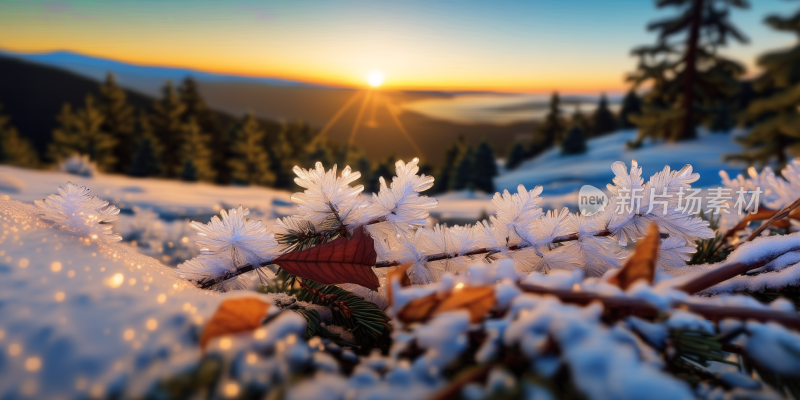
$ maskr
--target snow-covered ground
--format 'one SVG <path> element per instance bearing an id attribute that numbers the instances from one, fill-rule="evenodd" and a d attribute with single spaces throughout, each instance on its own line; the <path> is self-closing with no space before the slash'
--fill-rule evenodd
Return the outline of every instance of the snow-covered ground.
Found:
<path id="1" fill-rule="evenodd" d="M 193 369 L 203 357 L 197 343 L 199 332 L 222 300 L 242 294 L 222 294 L 200 290 L 178 278 L 175 270 L 158 263 L 189 256 L 166 249 L 194 247 L 185 219 L 204 221 L 221 209 L 241 204 L 252 209 L 254 216 L 270 226 L 275 217 L 295 213 L 288 193 L 261 188 L 230 187 L 105 175 L 88 178 L 63 173 L 0 167 L 0 398 L 142 398 L 150 395 L 156 382 Z M 470 319 L 462 313 L 441 316 L 421 328 L 394 335 L 395 342 L 414 339 L 427 353 L 410 364 L 394 355 L 365 357 L 349 379 L 338 376 L 339 368 L 326 350 L 298 339 L 305 331 L 305 320 L 293 312 L 283 312 L 263 330 L 211 342 L 206 354 L 223 354 L 226 365 L 216 396 L 234 397 L 251 384 L 274 389 L 310 366 L 321 373 L 292 387 L 283 386 L 289 399 L 336 397 L 372 398 L 429 397 L 448 383 L 441 371 L 463 351 Z M 500 281 L 493 292 L 507 303 L 517 296 L 517 308 L 532 310 L 516 322 L 493 321 L 515 343 L 534 343 L 533 326 L 563 326 L 560 348 L 565 349 L 563 361 L 583 374 L 577 382 L 589 382 L 579 388 L 597 398 L 619 398 L 623 392 L 639 398 L 658 384 L 660 398 L 690 397 L 690 387 L 661 372 L 662 365 L 632 357 L 631 341 L 601 326 L 599 307 L 580 308 L 562 305 L 553 299 L 526 295 Z M 638 159 L 648 176 L 660 170 L 669 158 L 698 166 L 701 187 L 719 184 L 718 169 L 728 169 L 718 159 L 730 146 L 730 136 L 704 136 L 692 144 L 650 146 L 633 152 L 620 147 L 631 134 L 625 132 L 592 141 L 594 148 L 588 155 L 567 159 L 550 152 L 499 178 L 497 182 L 545 186 L 546 202 L 566 201 L 582 183 L 602 187 L 611 180 L 610 165 L 612 161 Z M 68 181 L 91 188 L 94 193 L 123 209 L 125 213 L 113 227 L 136 246 L 132 246 L 54 227 L 39 218 L 40 210 L 29 204 L 51 194 Z M 494 211 L 486 194 L 452 193 L 441 197 L 438 211 L 440 218 L 464 218 Z M 796 334 L 751 322 L 746 326 L 754 332 L 768 332 L 747 344 L 774 344 L 782 340 L 796 347 Z M 479 266 L 460 278 L 481 286 L 499 281 L 500 263 L 495 267 Z M 465 282 L 452 277 L 426 288 L 405 288 L 398 296 L 450 290 Z M 749 352 L 773 359 L 795 355 L 753 347 Z M 553 286 L 544 279 L 580 276 L 567 272 L 534 278 L 537 285 Z M 769 308 L 743 296 L 730 304 Z M 631 290 L 631 296 L 655 296 L 646 285 Z M 796 372 L 796 359 L 775 364 Z M 793 305 L 777 301 L 771 308 L 789 310 Z M 787 247 L 796 241 L 795 235 L 779 238 Z M 139 253 L 146 242 L 146 254 L 160 255 L 155 259 Z M 744 246 L 740 253 L 757 256 Z M 568 337 L 570 332 L 582 332 L 579 338 Z M 693 316 L 691 321 L 712 325 Z M 250 293 L 270 302 L 269 297 Z M 581 322 L 588 315 L 590 324 Z"/>
<path id="2" fill-rule="evenodd" d="M 290 201 L 290 192 L 258 187 L 239 187 L 100 174 L 93 177 L 86 177 L 55 171 L 33 171 L 0 165 L 0 194 L 27 203 L 46 197 L 68 181 L 90 188 L 92 192 L 120 208 L 122 213 L 114 228 L 127 242 L 135 241 L 143 252 L 172 265 L 197 254 L 191 239 L 195 236 L 186 223 L 191 220 L 206 222 L 220 211 L 242 205 L 250 209 L 252 218 L 261 219 L 270 227 L 275 218 L 294 214 L 295 205 Z M 541 207 L 545 209 L 568 207 L 574 211 L 577 205 L 577 192 L 583 184 L 604 189 L 614 176 L 610 167 L 613 162 L 622 161 L 629 165 L 634 158 L 643 168 L 645 178 L 669 165 L 678 170 L 688 162 L 701 177 L 694 187 L 706 188 L 720 185 L 719 170 L 725 170 L 735 177 L 744 166 L 724 163 L 721 156 L 741 150 L 733 140 L 733 134 L 726 135 L 702 133 L 697 140 L 672 144 L 647 142 L 641 149 L 628 150 L 624 142 L 635 139 L 635 131 L 621 131 L 613 134 L 589 140 L 587 154 L 562 157 L 558 149 L 552 149 L 512 171 L 505 171 L 494 180 L 498 191 L 507 190 L 514 192 L 520 183 L 531 189 L 537 185 L 543 186 Z M 464 191 L 438 195 L 439 205 L 429 213 L 436 220 L 457 223 L 474 221 L 484 214 L 491 215 L 496 211 L 490 201 L 493 194 Z"/>
<path id="3" fill-rule="evenodd" d="M 720 185 L 719 170 L 725 170 L 732 176 L 736 176 L 745 166 L 722 162 L 723 155 L 740 152 L 742 147 L 734 142 L 736 132 L 729 134 L 713 134 L 702 132 L 696 140 L 676 143 L 658 143 L 646 142 L 641 148 L 631 150 L 626 147 L 626 142 L 636 139 L 636 130 L 627 130 L 589 140 L 587 144 L 588 151 L 584 154 L 568 156 L 562 156 L 558 148 L 551 149 L 536 158 L 525 162 L 515 170 L 505 172 L 495 179 L 496 189 L 514 191 L 518 185 L 522 184 L 529 188 L 539 185 L 543 186 L 544 203 L 553 207 L 574 206 L 577 200 L 576 194 L 582 185 L 590 185 L 603 189 L 615 177 L 609 166 L 616 161 L 624 161 L 629 167 L 632 160 L 636 160 L 643 169 L 643 177 L 647 177 L 662 170 L 666 164 L 677 170 L 690 163 L 694 171 L 700 174 L 700 179 L 692 186 L 703 188 Z"/>
<path id="4" fill-rule="evenodd" d="M 166 268 L 151 258 L 139 255 L 129 247 L 95 241 L 90 243 L 70 233 L 48 227 L 37 218 L 35 206 L 0 200 L 0 221 L 3 231 L 0 241 L 0 388 L 0 398 L 103 398 L 124 382 L 126 375 L 147 375 L 146 370 L 174 370 L 199 359 L 199 349 L 190 343 L 195 328 L 207 320 L 221 296 L 207 291 L 202 291 L 178 279 L 173 269 Z"/>
<path id="5" fill-rule="evenodd" d="M 44 198 L 69 181 L 79 186 L 85 186 L 91 189 L 92 193 L 114 204 L 121 209 L 123 215 L 133 213 L 133 207 L 154 209 L 164 220 L 184 219 L 208 220 L 210 216 L 218 214 L 221 209 L 242 205 L 250 209 L 254 215 L 272 217 L 287 215 L 292 213 L 293 206 L 288 192 L 259 187 L 220 186 L 202 183 L 189 183 L 180 181 L 148 178 L 136 178 L 120 175 L 111 175 L 99 174 L 93 177 L 87 177 L 54 171 L 26 170 L 8 166 L 0 166 L 0 182 L 4 182 L 10 177 L 22 182 L 22 187 L 7 190 L 5 184 L 0 184 L 0 191 L 12 199 L 28 203 Z"/>

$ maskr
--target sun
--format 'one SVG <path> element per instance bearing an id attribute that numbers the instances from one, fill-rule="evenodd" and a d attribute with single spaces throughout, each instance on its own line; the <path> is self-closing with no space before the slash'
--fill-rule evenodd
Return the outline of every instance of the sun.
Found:
<path id="1" fill-rule="evenodd" d="M 384 81 L 384 76 L 382 72 L 378 71 L 371 71 L 367 76 L 367 81 L 369 85 L 376 88 L 382 85 Z"/>

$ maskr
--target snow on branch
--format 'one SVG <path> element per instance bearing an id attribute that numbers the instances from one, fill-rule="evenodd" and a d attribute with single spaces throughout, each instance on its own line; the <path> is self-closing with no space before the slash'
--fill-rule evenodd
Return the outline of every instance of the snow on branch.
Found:
<path id="1" fill-rule="evenodd" d="M 201 248 L 200 256 L 179 265 L 178 270 L 184 278 L 202 283 L 219 280 L 237 272 L 239 267 L 257 265 L 271 261 L 281 254 L 281 247 L 276 240 L 274 234 L 268 231 L 261 221 L 246 218 L 249 213 L 249 209 L 240 206 L 235 209 L 221 211 L 221 219 L 215 215 L 208 224 L 193 222 L 189 225 L 197 231 L 200 238 L 197 243 Z M 247 286 L 247 281 L 235 286 Z"/>
<path id="2" fill-rule="evenodd" d="M 544 212 L 539 206 L 542 186 L 529 190 L 520 184 L 516 192 L 497 193 L 492 200 L 497 212 L 486 221 L 464 226 L 423 226 L 430 211 L 438 202 L 419 193 L 433 186 L 433 177 L 418 174 L 418 159 L 407 163 L 397 161 L 396 174 L 389 185 L 382 177 L 379 191 L 369 199 L 361 195 L 363 186 L 350 186 L 361 175 L 346 166 L 338 176 L 336 166 L 326 171 L 320 162 L 312 169 L 295 168 L 297 184 L 305 189 L 302 193 L 296 193 L 291 197 L 298 205 L 299 214 L 278 220 L 275 229 L 281 246 L 269 245 L 272 257 L 256 262 L 254 257 L 240 259 L 221 267 L 206 260 L 191 263 L 192 274 L 186 276 L 193 280 L 200 276 L 216 281 L 257 269 L 285 251 L 303 250 L 353 232 L 358 226 L 364 226 L 373 239 L 378 257 L 375 272 L 381 281 L 385 281 L 385 268 L 410 262 L 408 275 L 415 284 L 435 282 L 446 272 L 461 274 L 474 258 L 490 260 L 513 258 L 520 278 L 534 271 L 545 272 L 555 269 L 584 269 L 589 276 L 602 276 L 607 270 L 619 268 L 627 253 L 623 246 L 645 235 L 647 225 L 654 222 L 669 236 L 664 242 L 659 265 L 663 268 L 676 268 L 695 251 L 695 240 L 714 237 L 707 221 L 692 215 L 680 201 L 681 196 L 700 176 L 688 165 L 675 172 L 667 167 L 646 181 L 642 177 L 642 168 L 633 160 L 630 171 L 622 161 L 611 165 L 615 176 L 608 188 L 612 195 L 609 204 L 599 213 L 588 217 L 571 213 L 566 209 Z M 217 229 L 225 229 L 219 222 L 213 222 L 200 233 L 210 236 Z M 223 235 L 217 247 L 228 248 L 224 242 L 233 240 Z M 208 239 L 203 237 L 198 243 L 205 247 Z"/>
<path id="3" fill-rule="evenodd" d="M 676 172 L 668 167 L 652 176 L 646 184 L 641 176 L 642 170 L 634 160 L 629 173 L 624 163 L 618 161 L 611 166 L 616 176 L 608 188 L 612 195 L 609 205 L 597 215 L 585 217 L 572 214 L 566 209 L 544 212 L 537 206 L 542 189 L 540 185 L 529 191 L 520 184 L 517 193 L 497 193 L 492 200 L 497 210 L 496 215 L 474 226 L 454 228 L 438 227 L 435 233 L 426 235 L 427 228 L 419 228 L 417 234 L 386 239 L 389 246 L 379 247 L 379 265 L 386 266 L 413 263 L 409 276 L 422 277 L 416 283 L 432 283 L 449 265 L 432 264 L 431 261 L 481 255 L 512 258 L 516 263 L 518 273 L 523 276 L 533 271 L 546 272 L 552 269 L 572 269 L 583 268 L 590 276 L 600 276 L 609 269 L 618 268 L 626 253 L 622 246 L 643 236 L 650 222 L 657 223 L 661 231 L 669 234 L 660 264 L 666 268 L 676 265 L 677 260 L 686 260 L 695 250 L 695 240 L 715 237 L 707 221 L 687 213 L 676 195 L 691 186 L 700 176 L 688 165 Z M 452 244 L 456 239 L 448 236 L 458 235 L 460 241 L 464 241 L 465 231 L 468 241 L 477 244 L 475 248 L 454 249 Z M 441 239 L 423 241 L 418 238 L 433 235 Z M 390 244 L 399 242 L 395 250 Z"/>

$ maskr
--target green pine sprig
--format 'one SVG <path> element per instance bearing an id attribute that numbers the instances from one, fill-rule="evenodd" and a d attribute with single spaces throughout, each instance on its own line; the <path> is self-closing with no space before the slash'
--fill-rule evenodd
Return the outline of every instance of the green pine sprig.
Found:
<path id="1" fill-rule="evenodd" d="M 724 232 L 721 232 L 719 224 L 721 216 L 717 215 L 715 219 L 713 214 L 707 217 L 701 209 L 699 217 L 705 220 L 709 221 L 709 227 L 715 231 L 715 238 L 696 240 L 697 251 L 687 263 L 689 265 L 695 265 L 711 263 L 715 263 L 723 260 L 727 257 L 731 250 L 726 245 L 726 240 Z"/>

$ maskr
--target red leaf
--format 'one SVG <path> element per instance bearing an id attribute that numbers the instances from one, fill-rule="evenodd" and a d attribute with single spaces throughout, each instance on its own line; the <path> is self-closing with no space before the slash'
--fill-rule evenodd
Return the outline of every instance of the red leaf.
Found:
<path id="1" fill-rule="evenodd" d="M 341 237 L 334 240 L 303 251 L 286 253 L 273 262 L 293 275 L 327 285 L 346 283 L 354 283 L 376 291 L 379 286 L 379 281 L 372 269 L 376 262 L 377 256 L 374 246 L 374 240 L 363 232 L 363 228 L 357 228 L 351 239 Z"/>

